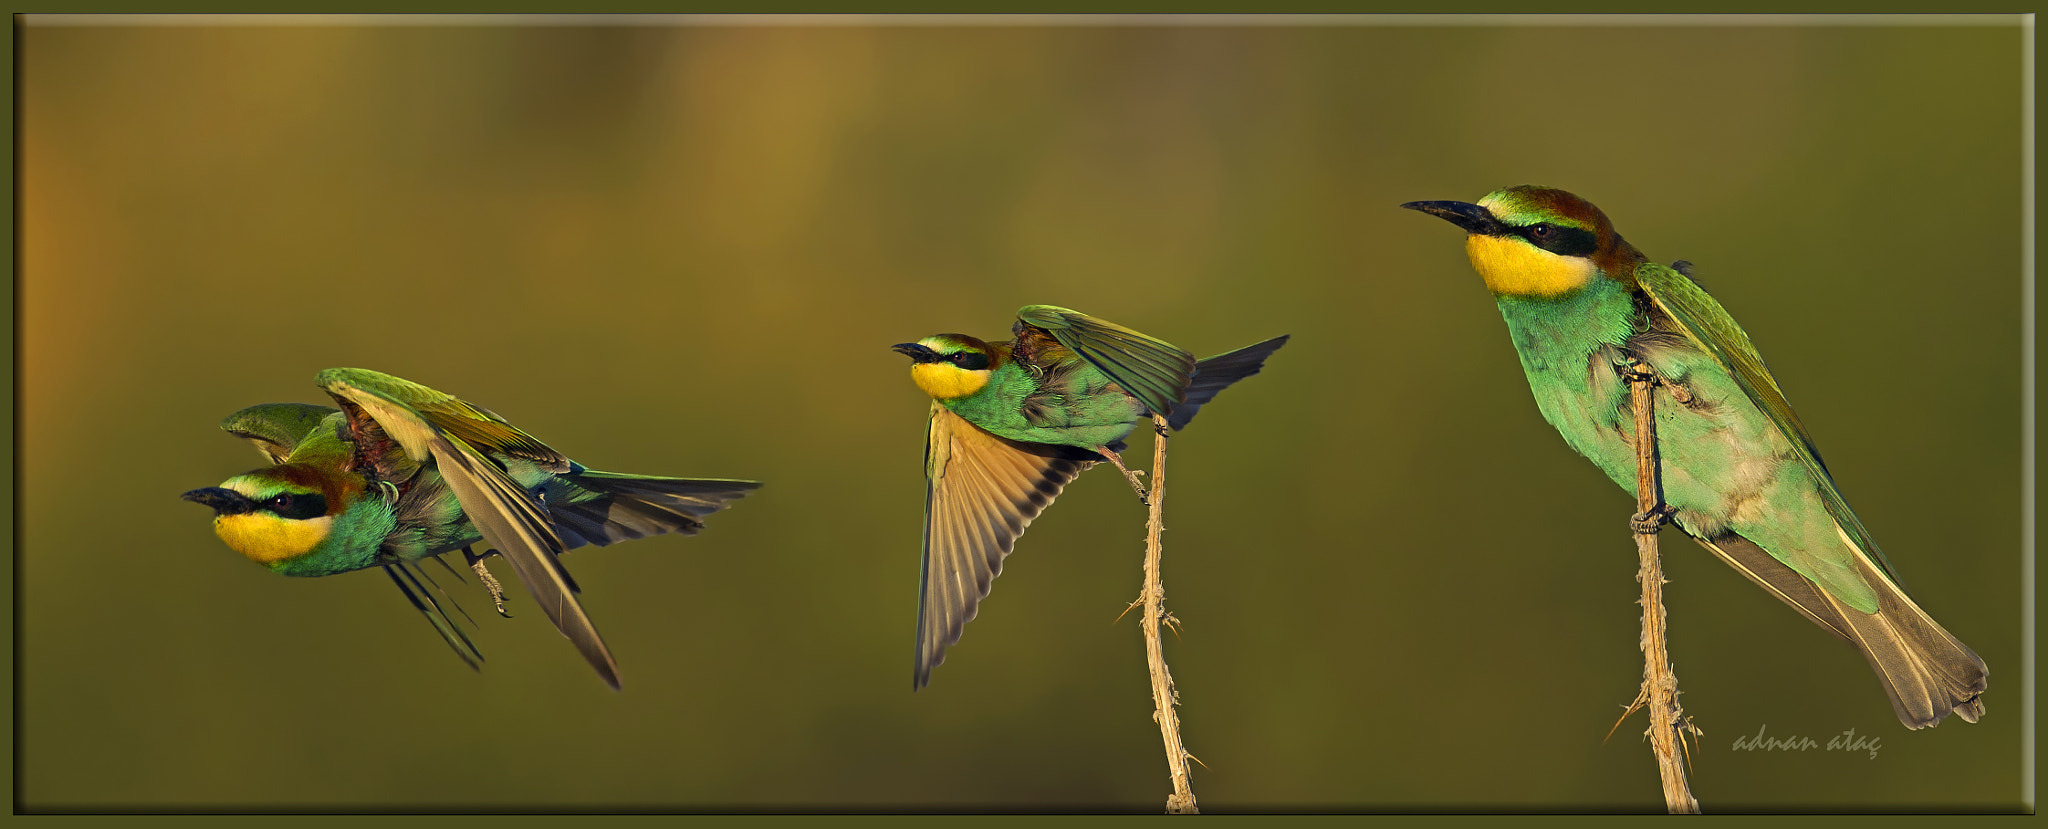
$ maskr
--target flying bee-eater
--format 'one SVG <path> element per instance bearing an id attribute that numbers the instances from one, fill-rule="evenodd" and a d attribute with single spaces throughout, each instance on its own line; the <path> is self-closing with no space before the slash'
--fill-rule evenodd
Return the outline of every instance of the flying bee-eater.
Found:
<path id="1" fill-rule="evenodd" d="M 1493 192 L 1475 204 L 1445 200 L 1402 204 L 1446 220 L 1466 231 L 1468 257 L 1496 298 L 1541 413 L 1569 443 L 1633 496 L 1638 491 L 1633 410 L 1626 376 L 1649 375 L 1653 388 L 1654 434 L 1662 503 L 1677 526 L 1744 576 L 1860 650 L 1881 680 L 1901 722 L 1914 729 L 1936 725 L 1951 713 L 1973 723 L 1982 715 L 1987 670 L 1980 658 L 1909 599 L 1892 567 L 1841 496 L 1814 446 L 1747 334 L 1685 271 L 1653 262 L 1620 236 L 1600 209 L 1573 194 L 1550 188 L 1519 186 Z"/>
<path id="2" fill-rule="evenodd" d="M 760 485 L 753 481 L 654 477 L 588 470 L 481 407 L 403 379 L 363 369 L 337 368 L 320 372 L 316 381 L 341 408 L 291 403 L 258 405 L 236 412 L 220 423 L 223 430 L 248 440 L 273 464 L 181 496 L 215 509 L 215 533 L 232 549 L 282 575 L 314 577 L 380 567 L 466 663 L 476 669 L 483 657 L 422 582 L 417 562 L 461 549 L 502 608 L 502 593 L 482 563 L 494 553 L 507 560 L 543 611 L 614 690 L 620 687 L 615 659 L 577 600 L 578 587 L 558 558 L 568 549 L 669 533 L 695 534 L 704 519 Z M 468 548 L 481 541 L 490 548 L 480 557 Z"/>
<path id="3" fill-rule="evenodd" d="M 1223 389 L 1260 371 L 1265 360 L 1289 339 L 1285 335 L 1198 362 L 1189 353 L 1159 339 L 1064 308 L 1036 304 L 1020 309 L 1009 344 L 992 343 L 962 334 L 940 334 L 892 347 L 912 359 L 912 381 L 932 399 L 926 456 L 927 500 L 913 688 L 922 688 L 989 591 L 1016 539 L 1077 474 L 1104 460 L 1115 464 L 1144 498 L 1143 488 L 1118 457 L 1136 424 L 1157 412 L 1177 431 Z"/>

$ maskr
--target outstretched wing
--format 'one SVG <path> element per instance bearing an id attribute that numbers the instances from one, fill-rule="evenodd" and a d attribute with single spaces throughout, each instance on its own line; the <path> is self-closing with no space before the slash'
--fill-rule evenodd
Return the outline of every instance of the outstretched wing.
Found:
<path id="1" fill-rule="evenodd" d="M 413 463 L 431 461 L 487 544 L 508 561 L 546 614 L 612 688 L 620 687 L 614 658 L 576 599 L 577 586 L 557 558 L 565 549 L 543 507 L 479 448 L 530 459 L 546 468 L 568 471 L 569 460 L 489 412 L 439 392 L 395 377 L 361 369 L 331 369 L 321 372 L 317 382 L 342 404 L 360 447 L 386 440 L 396 444 Z"/>
<path id="2" fill-rule="evenodd" d="M 1666 266 L 1646 262 L 1634 273 L 1640 286 L 1659 309 L 1671 318 L 1695 346 L 1708 354 L 1730 372 L 1752 403 L 1764 413 L 1795 451 L 1817 485 L 1823 504 L 1845 536 L 1889 580 L 1903 588 L 1898 576 L 1840 494 L 1805 429 L 1744 330 L 1722 306 L 1691 279 Z"/>
<path id="3" fill-rule="evenodd" d="M 1071 310 L 1047 305 L 1032 305 L 1019 310 L 1019 323 L 1040 329 L 1106 375 L 1156 414 L 1169 415 L 1187 398 L 1188 387 L 1197 363 L 1191 354 L 1157 338 Z"/>
<path id="4" fill-rule="evenodd" d="M 233 413 L 220 422 L 221 429 L 252 444 L 272 463 L 283 463 L 297 445 L 338 410 L 331 407 L 298 403 L 274 403 L 252 406 Z"/>
<path id="5" fill-rule="evenodd" d="M 945 649 L 959 640 L 965 624 L 976 615 L 978 603 L 987 595 L 1016 539 L 1074 477 L 1094 464 L 1091 453 L 1067 447 L 1011 441 L 986 432 L 935 402 L 931 411 L 926 459 L 928 483 L 914 688 L 926 686 L 932 668 L 943 662 Z"/>

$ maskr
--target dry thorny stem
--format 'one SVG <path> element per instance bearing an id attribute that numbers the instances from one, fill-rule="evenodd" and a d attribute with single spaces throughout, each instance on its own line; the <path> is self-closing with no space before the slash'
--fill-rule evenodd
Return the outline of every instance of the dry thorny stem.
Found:
<path id="1" fill-rule="evenodd" d="M 1674 814 L 1698 814 L 1701 808 L 1688 787 L 1685 761 L 1681 757 L 1686 732 L 1701 733 L 1686 718 L 1679 703 L 1677 681 L 1669 661 L 1666 642 L 1666 616 L 1662 598 L 1663 577 L 1656 532 L 1671 510 L 1661 504 L 1656 465 L 1652 386 L 1657 380 L 1645 365 L 1636 364 L 1623 371 L 1630 387 L 1635 426 L 1638 471 L 1637 486 L 1639 511 L 1632 519 L 1639 556 L 1639 574 L 1643 612 L 1641 646 L 1645 656 L 1644 680 L 1637 698 L 1622 715 L 1624 719 L 1637 708 L 1647 706 L 1652 721 L 1648 734 L 1658 766 L 1668 812 Z"/>
<path id="2" fill-rule="evenodd" d="M 1154 415 L 1155 441 L 1144 566 L 1144 582 L 1139 599 L 1132 606 L 1143 605 L 1142 627 L 1155 706 L 1154 718 L 1160 728 L 1173 789 L 1165 808 L 1168 814 L 1197 814 L 1196 797 L 1192 794 L 1188 760 L 1194 759 L 1183 747 L 1175 706 L 1180 702 L 1163 655 L 1162 623 L 1177 630 L 1178 622 L 1164 610 L 1164 592 L 1160 572 L 1165 481 L 1164 470 L 1168 428 L 1164 418 Z"/>

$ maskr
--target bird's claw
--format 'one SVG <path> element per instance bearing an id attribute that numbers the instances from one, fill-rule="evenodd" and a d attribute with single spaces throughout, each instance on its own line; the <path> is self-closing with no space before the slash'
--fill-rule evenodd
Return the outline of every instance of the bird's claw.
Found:
<path id="1" fill-rule="evenodd" d="M 1649 365 L 1633 355 L 1623 355 L 1614 362 L 1615 371 L 1625 380 L 1632 382 L 1646 382 L 1653 383 L 1657 382 L 1658 378 L 1654 370 Z"/>
<path id="2" fill-rule="evenodd" d="M 1622 379 L 1628 382 L 1641 382 L 1666 389 L 1675 402 L 1689 406 L 1695 402 L 1695 396 L 1680 383 L 1669 380 L 1661 375 L 1647 363 L 1632 355 L 1622 355 L 1614 364 L 1615 369 Z"/>
<path id="3" fill-rule="evenodd" d="M 1632 515 L 1630 519 L 1630 526 L 1633 532 L 1644 535 L 1654 535 L 1658 533 L 1662 525 L 1669 521 L 1676 508 L 1669 505 L 1662 505 L 1648 512 L 1640 512 Z"/>
<path id="4" fill-rule="evenodd" d="M 1127 479 L 1131 484 L 1142 505 L 1149 508 L 1150 505 L 1148 492 L 1137 479 L 1135 474 L 1127 473 Z"/>
<path id="5" fill-rule="evenodd" d="M 478 574 L 481 581 L 490 594 L 497 612 L 504 618 L 511 618 L 505 607 L 505 595 L 501 584 L 486 568 L 484 561 L 489 555 L 495 554 L 496 550 L 487 550 L 483 556 L 474 555 L 465 547 L 463 552 L 473 570 Z"/>
<path id="6" fill-rule="evenodd" d="M 1139 473 L 1129 469 L 1122 462 L 1119 454 L 1105 447 L 1095 450 L 1114 465 L 1124 476 L 1137 494 L 1142 504 L 1149 507 L 1149 496 L 1146 490 L 1138 478 Z"/>

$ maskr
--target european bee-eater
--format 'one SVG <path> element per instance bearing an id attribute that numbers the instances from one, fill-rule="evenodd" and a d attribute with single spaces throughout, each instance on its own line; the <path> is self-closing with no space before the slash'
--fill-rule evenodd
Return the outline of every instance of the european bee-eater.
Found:
<path id="1" fill-rule="evenodd" d="M 1895 572 L 1843 499 L 1811 441 L 1745 331 L 1684 271 L 1652 262 L 1617 233 L 1607 217 L 1591 203 L 1564 191 L 1520 185 L 1491 193 L 1479 202 L 1429 201 L 1401 205 L 1443 218 L 1466 231 L 1468 258 L 1496 297 L 1541 413 L 1573 447 L 1633 495 L 1637 486 L 1633 409 L 1624 373 L 1648 370 L 1654 381 L 1654 433 L 1662 499 L 1677 526 L 1735 569 L 1818 624 L 1859 648 L 1882 681 L 1899 718 L 1909 728 L 1933 727 L 1952 712 L 1972 723 L 1982 714 L 1987 669 L 1976 654 L 1931 619 L 1900 587 Z"/>
<path id="2" fill-rule="evenodd" d="M 521 431 L 490 411 L 409 381 L 363 369 L 323 370 L 316 379 L 341 408 L 290 403 L 257 405 L 228 416 L 220 427 L 253 443 L 274 465 L 238 475 L 217 486 L 185 493 L 182 497 L 215 509 L 215 532 L 229 547 L 280 574 L 312 578 L 380 566 L 466 663 L 477 668 L 482 656 L 420 581 L 415 562 L 462 549 L 498 601 L 503 597 L 481 562 L 495 552 L 509 562 L 541 608 L 613 689 L 620 687 L 615 659 L 575 598 L 579 588 L 557 558 L 568 549 L 668 533 L 695 534 L 705 518 L 760 485 L 752 481 L 655 477 L 591 471 Z M 467 549 L 480 541 L 492 548 L 479 557 Z"/>
<path id="3" fill-rule="evenodd" d="M 1288 341 L 1285 335 L 1198 362 L 1189 353 L 1159 339 L 1064 308 L 1034 304 L 1021 309 L 1009 344 L 994 344 L 963 334 L 940 334 L 892 348 L 912 358 L 912 380 L 932 398 L 926 455 L 927 499 L 913 689 L 923 687 L 988 592 L 1017 538 L 1077 474 L 1105 459 L 1124 469 L 1118 454 L 1137 423 L 1157 412 L 1177 431 L 1224 388 L 1259 371 L 1267 357 Z"/>

